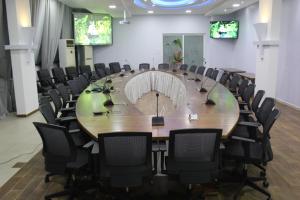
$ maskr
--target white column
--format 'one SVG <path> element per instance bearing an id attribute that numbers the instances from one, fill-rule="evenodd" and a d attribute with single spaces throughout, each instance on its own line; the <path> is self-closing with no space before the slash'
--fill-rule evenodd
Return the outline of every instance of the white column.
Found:
<path id="1" fill-rule="evenodd" d="M 257 48 L 256 65 L 256 90 L 262 89 L 266 91 L 266 96 L 276 98 L 277 74 L 277 70 L 279 62 L 278 60 L 279 52 L 279 42 L 280 28 L 281 8 L 282 0 L 259 0 L 259 19 L 258 23 L 267 23 L 267 30 L 265 38 L 263 38 L 260 45 L 264 46 Z"/>
<path id="2" fill-rule="evenodd" d="M 34 30 L 31 26 L 31 20 L 30 7 L 29 0 L 6 0 L 7 18 L 8 24 L 8 28 L 10 44 L 6 46 L 6 49 L 10 49 L 11 53 L 11 60 L 12 66 L 14 87 L 16 103 L 17 113 L 18 116 L 25 116 L 29 114 L 38 109 L 38 95 L 36 83 L 36 75 L 34 57 L 33 50 L 32 52 Z"/>

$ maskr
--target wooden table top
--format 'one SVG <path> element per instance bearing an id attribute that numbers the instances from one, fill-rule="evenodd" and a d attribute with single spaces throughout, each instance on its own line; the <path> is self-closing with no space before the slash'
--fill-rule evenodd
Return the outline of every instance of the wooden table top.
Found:
<path id="1" fill-rule="evenodd" d="M 153 139 L 168 139 L 170 130 L 192 128 L 218 128 L 223 130 L 223 139 L 227 138 L 239 119 L 239 109 L 238 102 L 228 89 L 218 83 L 215 88 L 210 94 L 210 98 L 214 100 L 216 104 L 215 106 L 207 106 L 205 102 L 207 98 L 207 93 L 200 93 L 199 90 L 201 82 L 197 82 L 188 79 L 196 77 L 193 73 L 188 76 L 183 76 L 181 72 L 171 74 L 178 77 L 184 84 L 187 90 L 187 105 L 182 106 L 172 113 L 164 116 L 165 122 L 164 126 L 152 127 L 152 115 L 145 115 L 132 104 L 130 103 L 125 94 L 124 89 L 127 82 L 133 77 L 146 72 L 137 72 L 120 78 L 117 73 L 112 79 L 115 92 L 111 92 L 111 97 L 115 105 L 109 109 L 110 113 L 96 116 L 92 113 L 108 109 L 103 106 L 103 102 L 110 97 L 101 93 L 89 93 L 83 92 L 78 99 L 76 106 L 76 114 L 79 123 L 82 127 L 92 138 L 96 139 L 98 134 L 122 131 L 127 131 L 136 132 L 140 131 L 147 132 L 152 132 Z M 203 86 L 209 91 L 215 85 L 215 81 L 208 79 Z M 198 113 L 198 120 L 190 121 L 188 115 Z M 104 80 L 100 80 L 96 83 L 100 84 Z M 89 86 L 89 90 L 93 86 Z"/>
<path id="2" fill-rule="evenodd" d="M 219 68 L 222 70 L 228 73 L 243 73 L 247 71 L 245 71 L 240 69 L 234 68 Z"/>
<path id="3" fill-rule="evenodd" d="M 255 74 L 254 73 L 250 73 L 244 72 L 246 73 L 238 73 L 239 75 L 250 80 L 255 80 Z"/>

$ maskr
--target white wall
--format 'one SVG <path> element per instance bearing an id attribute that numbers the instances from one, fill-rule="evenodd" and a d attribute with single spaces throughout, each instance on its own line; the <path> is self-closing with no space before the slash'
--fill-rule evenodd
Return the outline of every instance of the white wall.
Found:
<path id="1" fill-rule="evenodd" d="M 277 98 L 286 102 L 294 105 L 300 108 L 300 88 L 299 90 L 300 82 L 300 42 L 299 38 L 300 34 L 300 0 L 283 0 L 282 8 L 281 29 L 279 57 L 278 75 L 277 94 Z"/>
<path id="2" fill-rule="evenodd" d="M 104 47 L 94 47 L 94 63 L 101 62 L 108 63 L 114 61 L 118 61 L 124 65 L 126 58 L 132 66 L 132 67 L 137 68 L 139 63 L 146 62 L 153 64 L 153 56 L 155 66 L 163 61 L 163 33 L 204 33 L 204 56 L 207 60 L 208 64 L 207 65 L 212 67 L 231 66 L 232 64 L 231 56 L 235 41 L 231 40 L 213 40 L 209 38 L 209 24 L 210 18 L 202 16 L 192 15 L 175 15 L 171 16 L 167 16 L 139 16 L 130 18 L 131 25 L 119 25 L 119 19 L 115 19 L 113 23 L 113 45 Z"/>

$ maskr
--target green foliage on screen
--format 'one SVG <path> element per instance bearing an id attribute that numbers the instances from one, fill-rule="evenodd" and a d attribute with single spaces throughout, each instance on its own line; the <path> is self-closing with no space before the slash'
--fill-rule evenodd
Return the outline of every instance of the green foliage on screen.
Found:
<path id="1" fill-rule="evenodd" d="M 210 37 L 216 39 L 236 39 L 238 38 L 239 26 L 239 22 L 234 20 L 235 21 L 215 21 L 211 22 L 210 29 Z"/>
<path id="2" fill-rule="evenodd" d="M 102 14 L 77 13 L 74 13 L 74 26 L 75 44 L 78 45 L 108 45 L 112 44 L 112 18 L 110 15 Z"/>

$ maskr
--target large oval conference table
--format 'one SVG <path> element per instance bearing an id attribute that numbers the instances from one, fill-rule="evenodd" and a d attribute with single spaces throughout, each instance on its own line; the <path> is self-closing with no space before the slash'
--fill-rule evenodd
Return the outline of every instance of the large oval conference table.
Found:
<path id="1" fill-rule="evenodd" d="M 237 100 L 227 88 L 211 79 L 200 76 L 201 82 L 194 81 L 196 75 L 193 72 L 186 76 L 179 71 L 175 72 L 169 71 L 140 71 L 133 73 L 127 73 L 122 77 L 117 74 L 111 75 L 113 90 L 110 95 L 106 95 L 101 92 L 82 92 L 77 101 L 76 108 L 76 114 L 79 123 L 86 132 L 95 140 L 99 134 L 115 132 L 152 132 L 153 140 L 168 140 L 170 130 L 178 129 L 201 128 L 217 128 L 223 130 L 222 139 L 226 139 L 230 134 L 237 122 L 239 117 L 239 106 Z M 175 111 L 164 116 L 165 126 L 152 126 L 152 119 L 153 115 L 147 115 L 141 112 L 134 104 L 146 94 L 152 91 L 156 91 L 169 97 L 175 108 Z M 90 85 L 86 90 L 92 90 L 104 84 L 106 78 L 104 78 Z M 104 107 L 103 103 L 110 98 L 114 102 L 114 106 L 110 107 Z M 217 104 L 215 105 L 206 105 L 207 95 Z M 209 91 L 206 93 L 200 93 L 201 83 Z M 197 114 L 199 119 L 193 120 L 189 119 L 190 114 Z M 101 115 L 94 115 L 98 112 L 105 112 Z"/>

